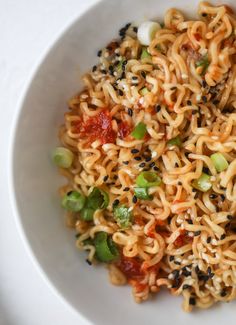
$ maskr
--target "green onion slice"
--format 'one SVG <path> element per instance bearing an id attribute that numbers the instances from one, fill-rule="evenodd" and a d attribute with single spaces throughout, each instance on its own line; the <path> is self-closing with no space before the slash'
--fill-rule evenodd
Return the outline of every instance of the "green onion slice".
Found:
<path id="1" fill-rule="evenodd" d="M 86 198 L 84 195 L 79 192 L 75 191 L 72 191 L 68 193 L 62 198 L 62 205 L 65 209 L 73 212 L 77 212 L 82 210 L 85 204 Z"/>
<path id="2" fill-rule="evenodd" d="M 53 161 L 58 167 L 67 168 L 71 167 L 73 160 L 74 156 L 72 152 L 68 149 L 63 147 L 56 147 L 52 153 L 52 159 Z"/>
<path id="3" fill-rule="evenodd" d="M 134 138 L 139 140 L 144 138 L 145 135 L 147 131 L 146 125 L 143 123 L 141 122 L 137 124 L 131 134 Z"/>
<path id="4" fill-rule="evenodd" d="M 142 171 L 136 179 L 136 184 L 140 187 L 149 188 L 147 187 L 158 186 L 161 184 L 161 178 L 154 172 L 146 171 Z"/>
<path id="5" fill-rule="evenodd" d="M 116 245 L 110 236 L 105 232 L 97 232 L 94 239 L 94 243 L 96 251 L 96 257 L 99 261 L 104 262 L 109 262 L 113 261 L 119 257 L 119 253 L 118 249 Z"/>
<path id="6" fill-rule="evenodd" d="M 171 139 L 167 142 L 167 146 L 175 146 L 180 147 L 182 146 L 182 142 L 180 137 L 179 136 L 175 136 L 177 137 Z"/>
<path id="7" fill-rule="evenodd" d="M 134 189 L 134 193 L 137 198 L 144 200 L 151 200 L 152 198 L 153 197 L 148 194 L 148 189 L 144 187 L 137 187 L 135 188 Z"/>
<path id="8" fill-rule="evenodd" d="M 210 63 L 208 59 L 207 53 L 206 55 L 202 56 L 202 58 L 200 60 L 196 61 L 196 65 L 197 67 L 202 66 L 203 68 L 202 74 L 205 74 L 208 67 Z"/>
<path id="9" fill-rule="evenodd" d="M 96 187 L 95 187 L 89 195 L 87 199 L 87 207 L 93 209 L 93 210 L 102 209 L 106 209 L 109 204 L 109 195 L 104 191 L 103 190 Z"/>
<path id="10" fill-rule="evenodd" d="M 129 210 L 125 205 L 120 205 L 122 206 L 118 206 L 114 207 L 114 217 L 121 228 L 127 228 L 131 226 L 132 216 L 131 212 Z"/>
<path id="11" fill-rule="evenodd" d="M 140 93 L 143 97 L 145 95 L 149 92 L 147 88 L 147 87 L 143 87 L 142 89 L 141 87 Z"/>
<path id="12" fill-rule="evenodd" d="M 202 173 L 200 177 L 197 179 L 193 181 L 192 186 L 198 190 L 203 192 L 207 192 L 212 186 L 212 184 L 210 180 L 211 176 L 205 173 Z"/>
<path id="13" fill-rule="evenodd" d="M 141 60 L 144 59 L 151 58 L 151 56 L 148 52 L 146 47 L 143 47 L 142 50 L 141 56 Z"/>
<path id="14" fill-rule="evenodd" d="M 93 219 L 94 211 L 95 213 L 94 209 L 85 207 L 86 208 L 83 208 L 80 212 L 80 218 L 85 221 L 92 221 Z"/>
<path id="15" fill-rule="evenodd" d="M 219 153 L 215 153 L 210 156 L 210 157 L 217 171 L 217 172 L 221 172 L 228 168 L 228 164 L 229 165 L 226 159 L 223 155 L 224 154 Z"/>

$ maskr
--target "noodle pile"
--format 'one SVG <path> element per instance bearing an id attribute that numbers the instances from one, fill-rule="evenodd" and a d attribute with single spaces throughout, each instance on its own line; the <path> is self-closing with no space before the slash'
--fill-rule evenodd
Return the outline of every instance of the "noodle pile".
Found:
<path id="1" fill-rule="evenodd" d="M 67 223 L 77 231 L 76 247 L 87 251 L 89 264 L 96 262 L 96 249 L 92 241 L 97 233 L 104 232 L 110 236 L 119 251 L 119 258 L 108 264 L 111 282 L 116 285 L 131 284 L 135 301 L 142 302 L 165 286 L 174 295 L 183 295 L 183 310 L 191 311 L 193 307 L 207 308 L 218 301 L 229 301 L 236 298 L 236 20 L 231 9 L 227 5 L 213 6 L 206 2 L 200 2 L 198 10 L 200 20 L 186 20 L 182 13 L 175 9 L 168 10 L 164 18 L 164 22 L 147 48 L 148 56 L 141 59 L 142 46 L 137 38 L 137 27 L 129 23 L 120 30 L 120 37 L 98 52 L 100 62 L 83 78 L 85 89 L 69 101 L 69 110 L 65 114 L 65 124 L 60 128 L 59 137 L 62 145 L 72 151 L 74 155 L 72 167 L 59 170 L 69 181 L 60 190 L 61 196 L 73 190 L 89 195 L 94 187 L 102 189 L 110 195 L 108 208 L 96 210 L 92 221 L 81 220 L 80 213 L 67 212 Z M 150 200 L 139 199 L 134 194 L 137 176 L 144 171 L 154 171 L 161 179 L 161 185 L 149 187 Z M 128 227 L 122 227 L 114 216 L 114 207 L 118 204 L 127 207 L 132 218 Z M 210 156 L 215 153 L 222 153 L 228 163 L 228 168 L 218 173 Z M 208 174 L 212 187 L 203 192 L 192 185 L 203 174 Z M 131 133 L 141 121 L 146 127 L 145 137 L 136 140 Z M 170 145 L 169 139 L 181 138 L 181 145 Z"/>

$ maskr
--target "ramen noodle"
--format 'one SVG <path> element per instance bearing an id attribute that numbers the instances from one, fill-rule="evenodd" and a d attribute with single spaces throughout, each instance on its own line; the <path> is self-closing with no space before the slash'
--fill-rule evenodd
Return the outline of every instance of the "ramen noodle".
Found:
<path id="1" fill-rule="evenodd" d="M 54 153 L 55 162 L 61 167 L 60 172 L 67 180 L 66 185 L 60 188 L 62 204 L 66 211 L 67 224 L 76 230 L 76 246 L 87 252 L 87 262 L 91 265 L 101 261 L 107 265 L 111 282 L 116 285 L 131 284 L 135 301 L 142 302 L 163 288 L 167 288 L 172 295 L 183 295 L 183 309 L 190 312 L 193 307 L 206 308 L 219 301 L 232 301 L 236 295 L 236 19 L 231 8 L 225 5 L 214 6 L 206 2 L 200 2 L 198 10 L 199 20 L 187 20 L 178 9 L 169 9 L 165 14 L 163 23 L 145 22 L 138 26 L 128 23 L 119 32 L 119 37 L 97 53 L 100 61 L 83 77 L 84 89 L 70 100 L 59 134 L 61 145 Z"/>

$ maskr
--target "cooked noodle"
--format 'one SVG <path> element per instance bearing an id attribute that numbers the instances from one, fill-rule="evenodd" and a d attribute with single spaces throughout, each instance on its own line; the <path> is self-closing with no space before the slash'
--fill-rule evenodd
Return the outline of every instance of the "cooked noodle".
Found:
<path id="1" fill-rule="evenodd" d="M 98 232 L 107 232 L 119 249 L 120 258 L 108 264 L 111 282 L 116 285 L 131 283 L 135 300 L 139 303 L 165 287 L 174 295 L 183 295 L 183 309 L 190 312 L 193 307 L 207 308 L 217 301 L 229 301 L 236 298 L 236 20 L 231 9 L 227 5 L 213 6 L 206 2 L 200 2 L 198 10 L 200 20 L 186 20 L 182 13 L 175 9 L 168 10 L 164 18 L 164 26 L 158 30 L 147 50 L 151 56 L 141 59 L 142 46 L 137 38 L 137 28 L 129 23 L 120 31 L 121 39 L 112 42 L 98 54 L 100 63 L 83 77 L 85 89 L 69 101 L 69 110 L 65 114 L 65 124 L 60 128 L 59 137 L 62 145 L 74 153 L 73 165 L 69 168 L 60 170 L 69 182 L 59 190 L 62 196 L 74 189 L 88 196 L 95 186 L 109 193 L 108 208 L 95 210 L 93 221 L 82 221 L 79 213 L 67 212 L 68 225 L 75 228 L 78 234 L 76 243 L 77 247 L 87 251 L 89 264 L 96 262 L 96 249 L 92 241 Z M 137 176 L 143 171 L 157 172 L 162 181 L 161 185 L 149 188 L 150 201 L 137 198 L 134 194 Z M 114 217 L 114 202 L 127 206 L 132 216 L 132 223 L 127 227 L 122 228 Z M 204 173 L 210 175 L 211 188 L 204 192 L 193 187 L 193 182 Z M 210 156 L 215 152 L 222 153 L 228 163 L 228 169 L 218 172 Z M 136 139 L 130 134 L 139 122 L 145 123 L 147 132 L 144 138 Z M 168 145 L 168 141 L 177 137 L 181 138 L 182 145 Z"/>

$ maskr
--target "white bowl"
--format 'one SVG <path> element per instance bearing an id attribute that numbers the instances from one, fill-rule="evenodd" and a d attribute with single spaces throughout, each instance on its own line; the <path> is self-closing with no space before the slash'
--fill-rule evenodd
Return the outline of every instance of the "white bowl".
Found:
<path id="1" fill-rule="evenodd" d="M 47 281 L 68 304 L 95 324 L 170 324 L 174 321 L 176 325 L 188 322 L 192 325 L 207 324 L 221 324 L 225 320 L 229 324 L 234 324 L 235 310 L 235 303 L 219 305 L 209 310 L 185 314 L 181 309 L 181 299 L 173 297 L 166 293 L 158 294 L 156 298 L 140 305 L 133 302 L 130 287 L 114 287 L 108 281 L 107 271 L 100 267 L 92 267 L 85 263 L 85 255 L 76 249 L 75 244 L 74 232 L 65 227 L 57 189 L 62 180 L 50 160 L 50 152 L 58 143 L 57 137 L 58 127 L 62 121 L 67 99 L 77 91 L 81 85 L 78 77 L 97 61 L 96 54 L 97 50 L 104 46 L 112 39 L 117 36 L 119 30 L 125 23 L 150 18 L 159 18 L 161 22 L 166 9 L 176 6 L 192 16 L 196 12 L 198 1 L 194 0 L 165 1 L 159 0 L 105 0 L 100 2 L 71 25 L 51 48 L 42 61 L 32 78 L 19 108 L 15 123 L 11 154 L 12 166 L 10 180 L 17 220 L 24 238 L 29 250 L 41 273 Z M 224 1 L 232 5 L 235 0 Z"/>

